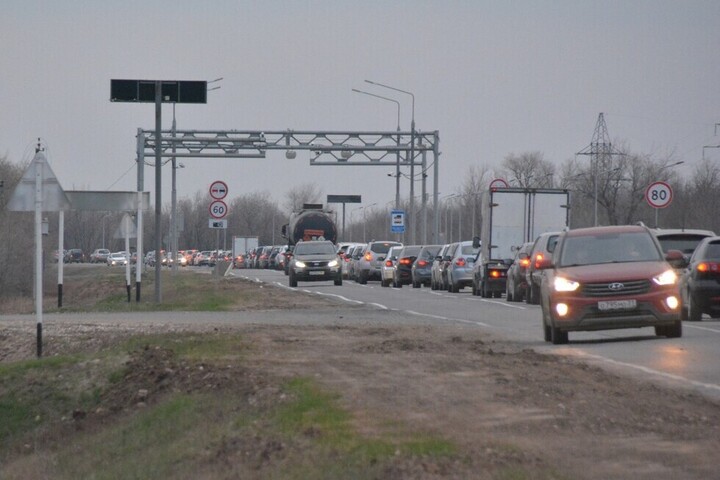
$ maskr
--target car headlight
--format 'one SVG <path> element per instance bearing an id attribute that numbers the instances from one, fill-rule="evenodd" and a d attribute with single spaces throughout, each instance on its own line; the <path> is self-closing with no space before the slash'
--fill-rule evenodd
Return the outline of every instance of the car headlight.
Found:
<path id="1" fill-rule="evenodd" d="M 336 259 L 331 261 L 328 264 L 329 267 L 334 267 L 338 266 L 338 262 Z"/>
<path id="2" fill-rule="evenodd" d="M 570 280 L 566 278 L 562 277 L 555 277 L 554 282 L 554 287 L 555 291 L 560 292 L 572 292 L 578 289 L 580 285 L 578 282 Z"/>
<path id="3" fill-rule="evenodd" d="M 297 267 L 301 268 L 305 268 L 306 266 L 307 265 L 303 262 L 299 260 L 296 260 L 295 265 Z"/>
<path id="4" fill-rule="evenodd" d="M 658 285 L 664 286 L 665 285 L 674 285 L 677 281 L 677 275 L 674 270 L 670 269 L 657 276 L 653 277 L 653 281 Z"/>

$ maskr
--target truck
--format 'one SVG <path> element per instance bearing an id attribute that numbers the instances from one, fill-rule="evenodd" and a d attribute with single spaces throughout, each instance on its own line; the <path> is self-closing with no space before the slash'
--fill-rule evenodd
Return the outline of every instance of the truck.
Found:
<path id="1" fill-rule="evenodd" d="M 326 240 L 330 241 L 335 245 L 337 241 L 337 229 L 333 211 L 324 209 L 322 204 L 304 204 L 302 209 L 293 213 L 290 217 L 288 224 L 282 226 L 281 232 L 283 237 L 288 240 L 288 245 L 292 247 L 299 241 L 320 240 Z"/>
<path id="2" fill-rule="evenodd" d="M 474 247 L 481 247 L 474 266 L 473 279 L 473 293 L 485 297 L 500 297 L 506 290 L 507 271 L 512 263 L 515 251 L 526 242 L 533 242 L 540 234 L 555 231 L 561 231 L 569 226 L 570 191 L 566 189 L 506 187 L 508 188 L 490 188 L 483 196 L 483 212 L 481 236 L 473 239 Z"/>
<path id="3" fill-rule="evenodd" d="M 239 266 L 237 260 L 239 255 L 244 255 L 251 250 L 256 248 L 259 246 L 258 237 L 256 236 L 233 236 L 232 241 L 232 250 L 233 260 L 238 268 Z"/>

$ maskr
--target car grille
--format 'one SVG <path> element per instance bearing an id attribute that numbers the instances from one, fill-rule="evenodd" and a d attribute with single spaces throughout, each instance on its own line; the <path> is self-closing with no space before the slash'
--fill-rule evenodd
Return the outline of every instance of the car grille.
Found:
<path id="1" fill-rule="evenodd" d="M 587 297 L 598 297 L 621 296 L 642 294 L 648 292 L 650 288 L 650 280 L 636 280 L 634 281 L 613 282 L 586 284 L 583 288 L 583 295 Z"/>
<path id="2" fill-rule="evenodd" d="M 328 266 L 329 261 L 307 261 L 305 262 L 308 267 L 324 267 Z"/>

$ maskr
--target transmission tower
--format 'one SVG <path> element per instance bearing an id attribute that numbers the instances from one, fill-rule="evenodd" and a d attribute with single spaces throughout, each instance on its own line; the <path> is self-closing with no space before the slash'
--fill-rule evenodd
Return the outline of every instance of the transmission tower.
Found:
<path id="1" fill-rule="evenodd" d="M 576 154 L 590 156 L 594 191 L 594 225 L 598 226 L 598 177 L 604 174 L 606 178 L 617 169 L 612 169 L 612 157 L 618 155 L 622 155 L 622 153 L 616 150 L 611 144 L 603 112 L 599 114 L 591 142 L 588 146 Z"/>

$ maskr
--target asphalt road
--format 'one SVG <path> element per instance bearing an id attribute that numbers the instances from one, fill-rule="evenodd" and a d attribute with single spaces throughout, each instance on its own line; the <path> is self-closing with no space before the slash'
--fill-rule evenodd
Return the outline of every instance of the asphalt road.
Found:
<path id="1" fill-rule="evenodd" d="M 469 287 L 457 293 L 434 291 L 425 287 L 417 290 L 408 285 L 399 289 L 381 287 L 380 283 L 371 281 L 365 286 L 345 279 L 342 286 L 334 286 L 332 282 L 300 282 L 297 288 L 315 294 L 333 296 L 352 305 L 367 305 L 378 309 L 407 314 L 421 323 L 436 322 L 455 322 L 474 325 L 495 336 L 523 344 L 538 351 L 577 357 L 594 364 L 658 382 L 690 389 L 711 397 L 720 398 L 720 321 L 705 316 L 703 322 L 685 322 L 683 326 L 683 338 L 675 339 L 655 336 L 653 328 L 611 330 L 596 332 L 571 332 L 569 345 L 556 346 L 543 342 L 540 307 L 523 303 L 511 303 L 501 299 L 485 299 L 472 295 Z M 288 277 L 281 272 L 269 270 L 235 270 L 234 275 L 288 289 Z"/>

